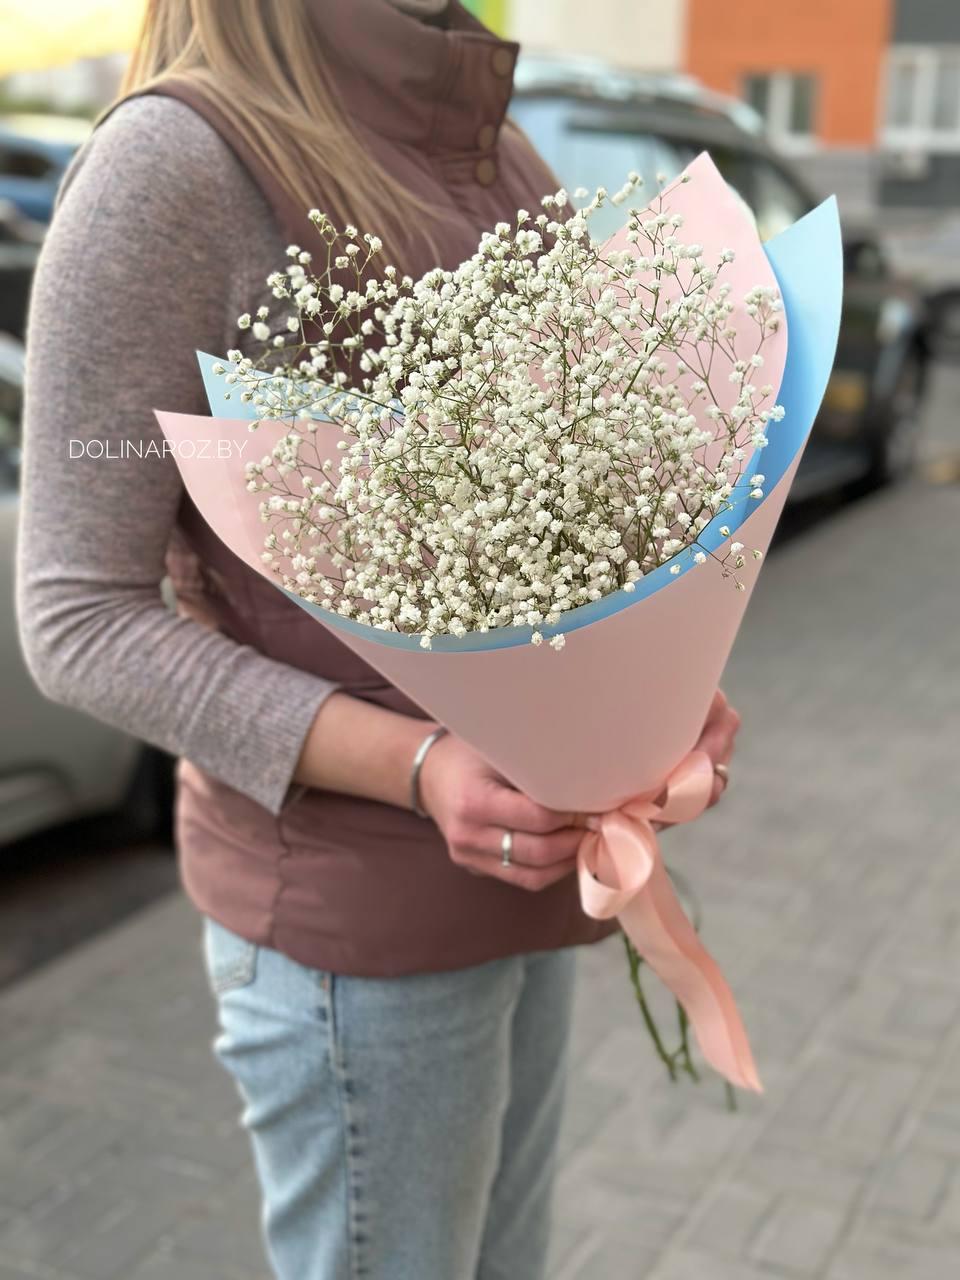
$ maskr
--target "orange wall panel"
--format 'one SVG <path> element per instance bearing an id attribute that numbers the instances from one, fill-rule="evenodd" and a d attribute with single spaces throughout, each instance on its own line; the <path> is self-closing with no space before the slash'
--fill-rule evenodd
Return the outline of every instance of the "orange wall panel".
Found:
<path id="1" fill-rule="evenodd" d="M 743 79 L 747 74 L 777 71 L 807 72 L 817 76 L 816 135 L 824 145 L 859 147 L 873 145 L 877 131 L 884 60 L 890 37 L 893 0 L 688 0 L 685 69 L 712 88 L 741 97 Z"/>

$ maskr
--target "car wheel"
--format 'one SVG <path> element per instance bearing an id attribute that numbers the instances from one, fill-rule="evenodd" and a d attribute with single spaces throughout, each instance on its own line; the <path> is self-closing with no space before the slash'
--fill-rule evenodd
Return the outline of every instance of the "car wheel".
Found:
<path id="1" fill-rule="evenodd" d="M 909 353 L 904 359 L 894 388 L 891 394 L 885 427 L 872 445 L 869 471 L 867 477 L 867 487 L 875 487 L 907 478 L 915 467 L 920 439 L 921 415 L 925 382 L 925 369 L 921 358 L 915 353 Z"/>

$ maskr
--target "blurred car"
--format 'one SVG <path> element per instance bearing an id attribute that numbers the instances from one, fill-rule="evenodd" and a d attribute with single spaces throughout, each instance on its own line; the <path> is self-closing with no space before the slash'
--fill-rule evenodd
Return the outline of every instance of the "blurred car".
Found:
<path id="1" fill-rule="evenodd" d="M 764 140 L 762 120 L 748 105 L 709 91 L 685 76 L 646 76 L 619 71 L 594 60 L 526 56 L 519 61 L 510 112 L 569 190 L 577 187 L 619 189 L 631 170 L 640 173 L 648 190 L 657 191 L 656 174 L 674 177 L 702 150 L 708 150 L 720 171 L 752 210 L 762 240 L 771 239 L 820 202 L 799 175 Z M 916 450 L 929 355 L 928 322 L 922 298 L 893 276 L 879 242 L 869 228 L 844 228 L 845 298 L 837 358 L 829 386 L 790 497 L 796 501 L 834 490 L 877 484 L 908 473 Z M 609 204 L 592 221 L 592 234 L 603 238 L 621 227 L 627 214 Z"/>
<path id="2" fill-rule="evenodd" d="M 28 218 L 10 202 L 0 198 L 0 332 L 24 341 L 30 287 L 44 231 L 44 225 Z"/>
<path id="3" fill-rule="evenodd" d="M 79 712 L 52 703 L 40 694 L 27 670 L 20 650 L 14 607 L 14 570 L 20 452 L 20 427 L 24 362 L 22 344 L 8 335 L 0 335 L 0 623 L 0 846 L 45 828 L 82 816 L 112 813 L 122 820 L 125 835 L 144 835 L 165 829 L 170 806 L 170 768 L 167 759 L 131 738 Z"/>
<path id="4" fill-rule="evenodd" d="M 26 217 L 45 224 L 50 220 L 57 190 L 62 176 L 73 155 L 92 130 L 89 122 L 75 117 L 37 114 L 0 115 L 0 200 L 8 201 Z"/>
<path id="5" fill-rule="evenodd" d="M 929 296 L 929 303 L 932 317 L 932 326 L 934 337 L 934 350 L 937 357 L 953 363 L 960 361 L 960 287 L 954 285 L 934 290 Z"/>

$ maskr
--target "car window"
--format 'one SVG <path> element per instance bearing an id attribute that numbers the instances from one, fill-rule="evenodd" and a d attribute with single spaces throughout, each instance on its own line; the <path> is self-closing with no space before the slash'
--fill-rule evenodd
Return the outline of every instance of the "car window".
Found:
<path id="1" fill-rule="evenodd" d="M 809 211 L 812 206 L 807 193 L 781 168 L 765 157 L 727 145 L 710 147 L 710 153 L 718 169 L 730 185 L 743 199 L 753 213 L 761 240 L 766 241 L 776 236 Z"/>
<path id="2" fill-rule="evenodd" d="M 746 197 L 754 211 L 761 239 L 766 241 L 779 234 L 809 211 L 811 205 L 808 196 L 779 168 L 760 157 L 751 157 L 748 163 L 751 170 Z"/>
<path id="3" fill-rule="evenodd" d="M 0 492 L 16 490 L 18 481 L 21 447 L 22 389 L 18 381 L 11 381 L 0 371 Z"/>
<path id="4" fill-rule="evenodd" d="M 693 156 L 692 151 L 650 134 L 602 131 L 574 126 L 567 131 L 564 165 L 570 176 L 566 184 L 573 189 L 581 185 L 592 192 L 599 186 L 604 186 L 612 193 L 622 187 L 631 171 L 639 173 L 643 180 L 642 196 L 645 202 L 654 198 L 658 191 L 657 175 L 663 175 L 669 180 L 677 176 Z M 609 204 L 597 212 L 591 220 L 591 234 L 598 239 L 605 239 L 625 225 L 628 214 L 625 208 Z"/>
<path id="5" fill-rule="evenodd" d="M 48 176 L 54 168 L 53 162 L 45 155 L 33 150 L 0 144 L 0 175 L 10 177 L 40 179 Z"/>
<path id="6" fill-rule="evenodd" d="M 853 237 L 844 242 L 845 269 L 848 274 L 865 281 L 881 281 L 887 278 L 889 270 L 885 256 L 879 244 L 875 240 L 859 237 Z"/>
<path id="7" fill-rule="evenodd" d="M 751 158 L 747 152 L 727 144 L 709 146 L 709 152 L 717 168 L 729 185 L 753 212 L 753 168 Z"/>
<path id="8" fill-rule="evenodd" d="M 653 197 L 657 190 L 657 173 L 664 173 L 668 179 L 675 177 L 696 154 L 692 147 L 671 142 L 649 133 L 599 128 L 577 117 L 577 103 L 561 99 L 519 99 L 512 104 L 511 114 L 526 132 L 567 189 L 587 188 L 591 193 L 601 185 L 613 193 L 623 186 L 629 172 L 637 171 L 644 178 L 644 189 Z M 596 239 L 605 239 L 626 223 L 627 210 L 609 204 L 597 213 L 591 221 L 591 232 Z"/>
<path id="9" fill-rule="evenodd" d="M 20 386 L 0 374 L 0 452 L 20 446 L 21 435 L 22 391 Z"/>
<path id="10" fill-rule="evenodd" d="M 650 193 L 656 193 L 658 171 L 673 179 L 704 147 L 697 138 L 684 139 L 664 138 L 652 133 L 598 128 L 578 119 L 578 104 L 568 99 L 520 99 L 515 102 L 510 110 L 567 188 L 582 186 L 592 190 L 600 184 L 616 191 L 631 169 L 640 172 Z M 805 191 L 786 172 L 766 157 L 728 143 L 709 145 L 710 154 L 724 178 L 754 214 L 761 239 L 769 240 L 805 214 L 813 206 Z M 596 238 L 605 238 L 625 223 L 626 213 L 614 205 L 600 211 L 591 224 Z"/>

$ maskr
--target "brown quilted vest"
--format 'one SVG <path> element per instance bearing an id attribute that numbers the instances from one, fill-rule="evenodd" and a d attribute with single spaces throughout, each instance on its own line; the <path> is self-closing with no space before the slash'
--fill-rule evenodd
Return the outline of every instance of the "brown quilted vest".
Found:
<path id="1" fill-rule="evenodd" d="M 379 977 L 458 968 L 501 956 L 595 941 L 614 930 L 583 915 L 574 875 L 535 895 L 454 866 L 436 825 L 403 809 L 338 794 L 293 786 L 278 817 L 184 760 L 179 771 L 177 832 L 182 879 L 196 906 L 239 934 L 322 970 Z M 518 46 L 496 38 L 457 3 L 451 3 L 444 28 L 423 24 L 378 0 L 312 0 L 313 15 L 325 55 L 326 69 L 364 146 L 389 173 L 424 199 L 455 212 L 435 232 L 444 267 L 453 267 L 474 251 L 481 234 L 522 207 L 536 209 L 541 196 L 557 187 L 552 175 L 517 129 L 504 125 Z M 335 681 L 351 695 L 422 719 L 420 710 L 320 625 L 227 551 L 186 501 L 177 534 L 203 572 L 192 571 L 182 553 L 170 559 L 177 594 L 229 636 L 284 663 Z M 265 196 L 286 238 L 304 239 L 305 211 L 292 204 L 224 117 L 182 83 L 170 82 L 152 90 L 176 97 L 202 114 L 237 155 Z M 435 264 L 421 248 L 396 265 L 415 277 Z M 329 210 L 319 189 L 313 204 Z"/>

